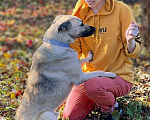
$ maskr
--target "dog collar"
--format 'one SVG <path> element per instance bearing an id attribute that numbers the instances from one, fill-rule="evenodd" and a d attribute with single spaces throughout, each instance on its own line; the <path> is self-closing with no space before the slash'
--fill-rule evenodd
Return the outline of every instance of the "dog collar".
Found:
<path id="1" fill-rule="evenodd" d="M 60 46 L 65 47 L 69 47 L 71 45 L 68 43 L 66 43 L 52 39 L 48 40 L 50 39 L 44 39 L 43 42 L 46 42 L 51 43 L 51 44 Z"/>

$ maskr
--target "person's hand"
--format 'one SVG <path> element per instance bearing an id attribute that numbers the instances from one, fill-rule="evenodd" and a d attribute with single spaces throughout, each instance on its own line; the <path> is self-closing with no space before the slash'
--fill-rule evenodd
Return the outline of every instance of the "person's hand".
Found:
<path id="1" fill-rule="evenodd" d="M 135 47 L 135 42 L 134 38 L 138 35 L 139 31 L 138 26 L 136 23 L 135 24 L 133 20 L 132 23 L 131 23 L 126 31 L 125 35 L 127 43 L 128 53 L 132 53 L 134 51 Z"/>
<path id="2" fill-rule="evenodd" d="M 132 23 L 131 23 L 126 31 L 125 35 L 127 42 L 128 43 L 129 43 L 134 40 L 134 38 L 138 35 L 139 31 L 138 26 L 136 23 L 135 24 L 133 20 Z"/>

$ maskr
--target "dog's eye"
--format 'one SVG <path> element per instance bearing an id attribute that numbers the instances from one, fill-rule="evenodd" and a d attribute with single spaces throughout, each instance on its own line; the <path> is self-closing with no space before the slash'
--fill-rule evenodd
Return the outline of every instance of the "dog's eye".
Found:
<path id="1" fill-rule="evenodd" d="M 78 26 L 84 26 L 84 24 L 82 23 Z"/>

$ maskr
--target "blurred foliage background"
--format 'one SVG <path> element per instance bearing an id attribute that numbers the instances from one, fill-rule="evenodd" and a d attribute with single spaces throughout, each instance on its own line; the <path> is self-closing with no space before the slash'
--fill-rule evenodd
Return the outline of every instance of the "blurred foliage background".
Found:
<path id="1" fill-rule="evenodd" d="M 65 14 L 71 14 L 77 0 L 0 0 L 0 119 L 5 119 L 12 120 L 16 110 L 21 101 L 22 95 L 24 91 L 29 70 L 31 65 L 32 57 L 33 52 L 38 48 L 41 43 L 44 34 L 47 28 L 49 28 L 56 15 Z M 150 57 L 149 53 L 150 45 L 150 27 L 150 14 L 149 10 L 150 2 L 149 0 L 121 0 L 129 5 L 132 9 L 136 18 L 136 20 L 139 25 L 141 33 L 143 39 L 143 43 L 141 53 L 137 59 L 133 59 L 134 67 L 133 69 L 135 74 L 135 83 L 132 90 L 129 95 L 117 99 L 121 104 L 123 109 L 123 113 L 119 120 L 145 120 L 150 119 L 150 83 Z M 98 120 L 99 111 L 96 110 L 86 117 L 92 119 Z"/>

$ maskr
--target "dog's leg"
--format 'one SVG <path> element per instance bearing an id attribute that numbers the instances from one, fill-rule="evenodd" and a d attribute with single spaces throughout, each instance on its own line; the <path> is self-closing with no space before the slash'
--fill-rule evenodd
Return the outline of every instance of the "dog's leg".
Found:
<path id="1" fill-rule="evenodd" d="M 42 113 L 41 113 L 37 119 L 38 120 L 57 120 L 57 118 L 54 113 L 47 111 Z"/>
<path id="2" fill-rule="evenodd" d="M 81 76 L 81 82 L 84 82 L 89 79 L 95 77 L 103 77 L 116 78 L 117 76 L 115 73 L 109 72 L 97 71 L 93 71 L 95 72 L 85 73 L 82 72 L 80 78 Z"/>
<path id="3" fill-rule="evenodd" d="M 84 59 L 80 59 L 81 66 L 86 63 L 88 63 L 92 61 L 93 57 L 93 52 L 91 51 L 89 51 L 88 56 Z"/>

